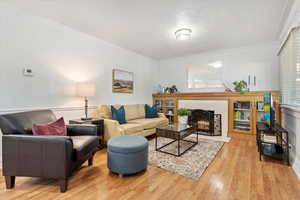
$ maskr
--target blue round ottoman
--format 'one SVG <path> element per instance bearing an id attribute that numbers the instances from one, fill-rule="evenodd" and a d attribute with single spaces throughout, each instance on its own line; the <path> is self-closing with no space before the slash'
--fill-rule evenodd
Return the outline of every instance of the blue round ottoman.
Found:
<path id="1" fill-rule="evenodd" d="M 118 173 L 121 176 L 128 174 L 133 174 L 142 171 L 146 169 L 148 164 L 148 142 L 146 138 L 141 136 L 127 135 L 122 136 L 110 139 L 107 144 L 107 164 L 110 171 L 114 173 Z"/>

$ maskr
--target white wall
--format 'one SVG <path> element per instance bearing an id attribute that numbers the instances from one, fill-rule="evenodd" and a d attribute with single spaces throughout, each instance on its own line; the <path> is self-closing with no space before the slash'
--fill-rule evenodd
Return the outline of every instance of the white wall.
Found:
<path id="1" fill-rule="evenodd" d="M 164 86 L 167 86 L 175 84 L 181 92 L 210 91 L 224 91 L 224 88 L 196 89 L 189 89 L 187 85 L 187 77 L 188 67 L 198 65 L 212 63 L 218 61 L 222 61 L 224 70 L 223 79 L 227 86 L 234 87 L 230 84 L 234 81 L 243 79 L 247 81 L 248 79 L 248 75 L 256 75 L 257 79 L 257 86 L 254 90 L 268 90 L 279 89 L 279 72 L 278 57 L 276 56 L 278 48 L 278 43 L 275 42 L 250 46 L 232 49 L 228 49 L 209 52 L 183 57 L 164 60 L 160 61 L 160 66 L 157 72 L 156 85 L 160 84 Z"/>
<path id="2" fill-rule="evenodd" d="M 56 23 L 49 20 L 29 15 L 4 4 L 0 4 L 0 25 L 1 29 L 0 46 L 0 64 L 1 68 L 0 79 L 0 89 L 1 93 L 0 110 L 14 109 L 18 108 L 53 107 L 66 107 L 81 106 L 83 102 L 82 99 L 75 97 L 74 85 L 78 81 L 94 81 L 97 85 L 97 96 L 90 100 L 91 105 L 96 105 L 100 103 L 144 103 L 151 102 L 151 94 L 153 90 L 152 78 L 153 68 L 156 64 L 155 60 L 140 55 L 82 33 L 73 30 L 65 26 Z M 118 68 L 134 72 L 134 94 L 128 94 L 112 93 L 112 68 Z M 31 78 L 22 76 L 22 71 L 23 67 L 29 67 L 33 68 L 35 76 Z"/>
<path id="3" fill-rule="evenodd" d="M 290 159 L 292 167 L 300 179 L 300 107 L 293 106 L 287 105 L 282 105 L 282 123 L 285 128 L 289 131 L 289 140 L 291 145 L 290 154 Z M 287 36 L 289 31 L 290 30 L 294 27 L 299 25 L 300 23 L 300 0 L 295 0 L 294 4 L 289 15 L 280 35 L 280 42 L 283 43 Z"/>
<path id="4" fill-rule="evenodd" d="M 158 63 L 155 60 L 151 59 L 82 33 L 76 31 L 65 26 L 43 18 L 36 17 L 2 3 L 0 3 L 0 87 L 1 94 L 0 105 L 0 114 L 11 112 L 15 112 L 43 108 L 52 108 L 58 116 L 63 116 L 67 119 L 82 117 L 83 113 L 81 106 L 83 106 L 83 99 L 76 97 L 74 88 L 75 82 L 82 81 L 91 81 L 96 83 L 97 87 L 97 93 L 96 97 L 90 98 L 90 105 L 94 106 L 101 103 L 110 104 L 148 103 L 152 103 L 153 82 L 152 77 L 154 69 Z M 112 68 L 117 68 L 134 72 L 134 94 L 128 94 L 112 93 Z M 25 67 L 29 67 L 33 69 L 34 73 L 34 77 L 24 77 L 21 70 Z M 2 145 L 0 136 L 0 168 L 1 166 Z"/>

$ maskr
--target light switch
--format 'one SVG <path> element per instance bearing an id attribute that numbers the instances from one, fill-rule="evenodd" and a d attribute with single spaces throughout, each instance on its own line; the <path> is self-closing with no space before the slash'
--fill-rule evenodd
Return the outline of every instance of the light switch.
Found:
<path id="1" fill-rule="evenodd" d="M 23 71 L 23 75 L 26 76 L 33 76 L 34 74 L 33 75 L 33 70 L 30 68 L 24 68 Z"/>

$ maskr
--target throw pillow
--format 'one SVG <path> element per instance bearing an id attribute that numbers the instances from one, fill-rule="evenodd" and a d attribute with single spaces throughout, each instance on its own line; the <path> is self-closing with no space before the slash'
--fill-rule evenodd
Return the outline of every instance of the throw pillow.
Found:
<path id="1" fill-rule="evenodd" d="M 158 115 L 158 111 L 156 106 L 154 104 L 151 108 L 150 106 L 146 104 L 145 107 L 145 117 L 148 118 L 156 118 L 160 117 Z"/>
<path id="2" fill-rule="evenodd" d="M 60 136 L 65 136 L 67 135 L 67 131 L 65 123 L 63 118 L 61 118 L 53 122 L 46 124 L 33 124 L 32 129 L 33 135 L 42 135 L 47 136 L 51 135 Z"/>
<path id="3" fill-rule="evenodd" d="M 117 109 L 113 106 L 111 106 L 112 118 L 114 120 L 118 121 L 120 125 L 121 124 L 125 124 L 126 123 L 125 116 L 125 111 L 124 106 L 122 106 L 118 109 Z"/>

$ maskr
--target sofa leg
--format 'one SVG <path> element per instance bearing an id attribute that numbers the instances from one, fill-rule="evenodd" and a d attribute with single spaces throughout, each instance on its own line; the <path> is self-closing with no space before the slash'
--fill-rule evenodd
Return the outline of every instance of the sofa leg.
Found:
<path id="1" fill-rule="evenodd" d="M 61 193 L 63 193 L 67 191 L 68 185 L 68 180 L 66 179 L 62 179 L 58 182 L 60 182 L 60 189 Z"/>
<path id="2" fill-rule="evenodd" d="M 88 166 L 92 166 L 93 164 L 93 157 L 95 156 L 92 156 L 92 157 L 88 159 Z"/>
<path id="3" fill-rule="evenodd" d="M 15 176 L 5 176 L 6 187 L 7 189 L 11 189 L 14 188 L 15 184 Z"/>

